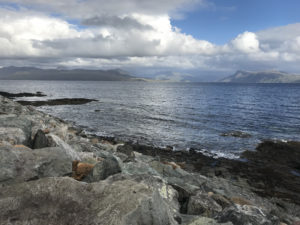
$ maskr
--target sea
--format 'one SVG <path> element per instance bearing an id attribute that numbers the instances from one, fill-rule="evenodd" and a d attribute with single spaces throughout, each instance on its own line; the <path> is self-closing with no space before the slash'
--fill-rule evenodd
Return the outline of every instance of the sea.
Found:
<path id="1" fill-rule="evenodd" d="M 172 146 L 174 150 L 187 150 L 191 148 L 216 157 L 238 158 L 244 150 L 254 150 L 261 141 L 269 139 L 286 141 L 291 140 L 300 141 L 300 84 L 244 84 L 222 83 L 170 83 L 148 82 L 66 81 L 0 81 L 0 91 L 5 91 L 13 93 L 42 91 L 47 97 L 19 98 L 29 100 L 39 100 L 63 98 L 89 98 L 99 100 L 83 105 L 41 106 L 36 109 L 68 121 L 72 122 L 81 127 L 87 132 L 101 136 L 113 137 L 121 141 L 125 141 L 158 147 Z M 231 136 L 231 132 L 241 132 L 247 137 Z"/>

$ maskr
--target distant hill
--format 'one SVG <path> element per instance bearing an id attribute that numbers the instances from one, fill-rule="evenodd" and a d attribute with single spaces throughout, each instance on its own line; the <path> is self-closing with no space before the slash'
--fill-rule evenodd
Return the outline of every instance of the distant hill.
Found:
<path id="1" fill-rule="evenodd" d="M 251 72 L 249 72 L 251 71 L 238 71 L 233 75 L 219 80 L 219 82 L 234 83 L 300 83 L 300 75 L 296 75 L 290 74 L 284 72 L 274 71 Z"/>
<path id="2" fill-rule="evenodd" d="M 125 72 L 120 70 L 94 70 L 76 69 L 72 70 L 60 69 L 42 69 L 31 67 L 5 67 L 0 69 L 0 80 L 63 80 L 86 81 L 142 81 L 142 79 L 132 76 Z"/>

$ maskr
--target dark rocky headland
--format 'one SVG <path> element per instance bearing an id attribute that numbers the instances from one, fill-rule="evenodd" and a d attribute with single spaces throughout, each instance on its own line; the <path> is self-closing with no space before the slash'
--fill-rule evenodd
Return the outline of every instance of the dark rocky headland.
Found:
<path id="1" fill-rule="evenodd" d="M 94 225 L 98 224 L 125 225 L 168 225 L 175 224 L 197 225 L 216 224 L 231 225 L 269 225 L 299 224 L 300 218 L 300 142 L 282 142 L 266 141 L 260 144 L 254 152 L 244 152 L 239 160 L 233 160 L 221 158 L 215 159 L 204 155 L 194 150 L 173 152 L 170 148 L 160 149 L 128 143 L 118 143 L 87 134 L 72 124 L 38 111 L 31 106 L 24 106 L 0 95 L 0 225 L 46 224 L 51 225 Z"/>
<path id="2" fill-rule="evenodd" d="M 33 101 L 21 100 L 17 100 L 18 103 L 25 106 L 29 105 L 34 106 L 46 106 L 65 105 L 77 105 L 86 104 L 95 101 L 99 101 L 94 99 L 78 98 L 61 98 L 59 99 L 53 99 L 45 100 Z M 0 95 L 7 98 L 12 99 L 23 97 L 45 97 L 48 96 L 41 92 L 31 93 L 25 93 L 27 92 L 21 93 L 12 93 L 0 91 Z"/>
<path id="3" fill-rule="evenodd" d="M 24 106 L 28 105 L 35 106 L 47 106 L 64 105 L 78 105 L 85 104 L 98 100 L 93 99 L 77 98 L 63 98 L 59 99 L 53 99 L 41 101 L 32 101 L 18 100 L 17 102 Z"/>

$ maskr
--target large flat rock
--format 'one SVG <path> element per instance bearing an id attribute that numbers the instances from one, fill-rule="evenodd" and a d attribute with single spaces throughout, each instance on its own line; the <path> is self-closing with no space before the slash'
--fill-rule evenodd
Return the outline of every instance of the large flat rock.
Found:
<path id="1" fill-rule="evenodd" d="M 98 224 L 105 225 L 166 225 L 177 224 L 173 217 L 172 201 L 176 193 L 172 188 L 163 183 L 154 180 L 146 181 L 128 177 L 124 178 L 116 178 L 90 184 L 76 181 L 70 178 L 46 178 L 35 181 L 0 188 L 0 224 L 22 225 L 24 224 L 39 225 L 43 224 L 52 225 L 66 225 L 70 224 L 75 225 L 94 225 Z"/>

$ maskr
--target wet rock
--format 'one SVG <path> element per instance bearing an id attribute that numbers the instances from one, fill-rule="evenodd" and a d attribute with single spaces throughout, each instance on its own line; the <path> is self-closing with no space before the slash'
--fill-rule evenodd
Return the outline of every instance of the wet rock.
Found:
<path id="1" fill-rule="evenodd" d="M 250 138 L 251 136 L 250 134 L 240 131 L 229 131 L 231 132 L 226 132 L 221 134 L 221 136 L 227 137 L 228 136 L 240 138 Z"/>
<path id="2" fill-rule="evenodd" d="M 17 183 L 40 178 L 45 177 L 65 176 L 71 173 L 72 169 L 71 165 L 72 159 L 62 152 L 60 148 L 47 148 L 32 150 L 26 147 L 20 147 L 0 146 L 0 185 L 8 184 Z"/>
<path id="3" fill-rule="evenodd" d="M 41 92 L 31 93 L 25 93 L 27 92 L 21 93 L 13 93 L 5 92 L 1 91 L 0 94 L 1 96 L 9 98 L 24 97 L 45 97 L 46 95 Z"/>
<path id="4" fill-rule="evenodd" d="M 133 148 L 128 145 L 122 145 L 117 147 L 117 151 L 126 155 L 127 155 L 127 158 L 125 159 L 127 162 L 132 161 L 134 161 L 135 157 L 135 155 L 133 149 Z"/>
<path id="5" fill-rule="evenodd" d="M 70 178 L 45 178 L 39 180 L 0 188 L 0 221 L 4 224 L 9 224 L 13 225 L 26 224 L 38 225 L 43 224 L 50 224 L 63 225 L 67 224 L 78 225 L 82 224 L 121 225 L 138 225 L 142 224 L 147 225 L 153 224 L 158 225 L 173 225 L 178 224 L 173 217 L 175 217 L 172 206 L 173 199 L 175 192 L 164 184 L 154 180 L 151 181 L 152 185 L 142 181 L 139 182 L 133 179 L 127 178 L 120 180 L 116 178 L 95 183 L 89 184 L 76 181 Z"/>
<path id="6" fill-rule="evenodd" d="M 206 192 L 213 192 L 218 198 L 214 199 L 223 209 L 230 207 L 233 203 L 230 198 L 238 196 L 248 201 L 247 204 L 263 206 L 267 216 L 274 214 L 279 217 L 281 221 L 286 221 L 288 225 L 293 221 L 293 217 L 299 218 L 300 214 L 299 200 L 300 186 L 299 178 L 293 171 L 298 171 L 297 162 L 300 162 L 298 155 L 296 154 L 298 145 L 295 142 L 290 148 L 295 149 L 291 151 L 292 157 L 283 156 L 283 161 L 280 160 L 280 153 L 278 156 L 272 151 L 273 147 L 268 151 L 254 152 L 247 153 L 252 156 L 247 158 L 246 154 L 242 156 L 244 160 L 235 160 L 220 158 L 216 159 L 204 155 L 199 152 L 181 152 L 179 156 L 172 152 L 166 151 L 151 147 L 132 144 L 127 144 L 128 148 L 135 152 L 136 160 L 140 160 L 137 152 L 141 153 L 150 157 L 156 160 L 143 161 L 151 166 L 156 172 L 172 186 L 181 188 L 191 195 L 195 194 L 199 190 Z M 173 169 L 171 165 L 162 164 L 163 161 L 174 162 L 178 164 L 185 161 L 185 171 L 199 173 L 209 177 L 209 179 L 198 177 L 194 174 L 188 173 L 185 174 L 180 172 L 182 170 Z M 220 170 L 221 174 L 218 178 L 216 176 Z M 237 201 L 243 206 L 245 202 Z M 289 150 L 284 152 L 290 154 Z M 286 142 L 281 144 L 285 146 Z M 287 163 L 288 167 L 284 166 Z M 271 153 L 268 157 L 269 151 Z"/>
<path id="7" fill-rule="evenodd" d="M 134 162 L 135 162 L 135 158 L 133 157 L 128 157 L 127 155 L 120 152 L 116 152 L 115 155 L 116 156 L 121 159 L 123 163 Z"/>
<path id="8" fill-rule="evenodd" d="M 43 101 L 23 101 L 25 100 L 16 101 L 22 105 L 27 106 L 25 105 L 38 106 L 46 106 L 65 105 L 80 105 L 89 103 L 98 100 L 93 99 L 75 98 L 65 98 L 61 99 L 55 99 Z"/>
<path id="9" fill-rule="evenodd" d="M 164 150 L 167 151 L 173 151 L 174 149 L 174 147 L 172 146 L 166 146 Z"/>
<path id="10" fill-rule="evenodd" d="M 197 153 L 196 149 L 192 148 L 190 148 L 189 151 L 190 154 L 192 155 Z"/>
<path id="11" fill-rule="evenodd" d="M 188 205 L 191 195 L 192 194 L 188 192 L 188 191 L 181 187 L 174 184 L 172 184 L 172 186 L 178 193 L 178 200 L 180 207 L 180 213 L 183 214 L 187 214 L 188 209 Z"/>
<path id="12" fill-rule="evenodd" d="M 119 163 L 115 157 L 109 157 L 97 163 L 91 171 L 84 179 L 84 181 L 89 182 L 95 182 L 106 179 L 106 178 L 110 176 L 121 172 L 121 168 L 119 164 Z"/>
<path id="13" fill-rule="evenodd" d="M 43 131 L 42 130 L 38 130 L 34 138 L 33 143 L 32 145 L 33 149 L 38 149 L 48 147 L 50 147 L 49 144 L 48 138 L 47 137 Z"/>
<path id="14" fill-rule="evenodd" d="M 117 152 L 115 153 L 120 157 L 121 157 L 123 162 L 125 163 L 132 162 L 136 162 L 135 155 L 134 151 L 133 150 L 129 145 L 125 145 L 125 147 L 123 144 L 116 147 L 116 149 Z"/>
<path id="15" fill-rule="evenodd" d="M 265 141 L 263 142 L 257 146 L 256 151 L 245 151 L 242 155 L 242 157 L 246 158 L 249 160 L 257 162 L 267 163 L 273 163 L 275 164 L 287 166 L 296 170 L 300 170 L 300 142 L 293 142 L 269 141 Z"/>
<path id="16" fill-rule="evenodd" d="M 289 201 L 300 204 L 300 178 L 290 171 L 300 171 L 300 142 L 286 142 L 266 141 L 261 143 L 254 152 L 247 151 L 242 154 L 242 156 L 250 161 L 245 166 L 233 167 L 232 171 L 245 177 L 249 180 L 249 184 L 255 188 L 255 192 L 262 196 L 276 197 L 283 199 L 289 199 Z"/>
<path id="17" fill-rule="evenodd" d="M 223 196 L 219 194 L 211 194 L 213 195 L 209 195 L 216 203 L 220 205 L 223 209 L 229 207 L 233 204 L 230 200 Z"/>

